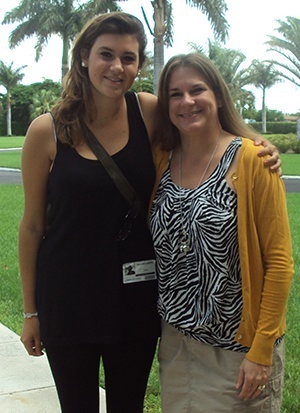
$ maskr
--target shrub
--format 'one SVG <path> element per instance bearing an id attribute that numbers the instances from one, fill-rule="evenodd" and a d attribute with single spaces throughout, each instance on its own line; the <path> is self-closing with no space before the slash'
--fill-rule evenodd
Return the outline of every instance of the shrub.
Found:
<path id="1" fill-rule="evenodd" d="M 300 153 L 300 142 L 297 138 L 296 134 L 288 133 L 290 134 L 282 134 L 272 135 L 268 136 L 268 140 L 278 148 L 279 152 L 284 153 L 288 151 L 292 151 L 296 153 Z"/>
<path id="2" fill-rule="evenodd" d="M 296 134 L 297 132 L 297 123 L 295 122 L 267 122 L 266 127 L 268 132 L 266 133 L 281 134 L 292 134 L 290 133 Z M 254 122 L 250 124 L 256 131 L 261 132 L 262 130 L 262 122 Z"/>

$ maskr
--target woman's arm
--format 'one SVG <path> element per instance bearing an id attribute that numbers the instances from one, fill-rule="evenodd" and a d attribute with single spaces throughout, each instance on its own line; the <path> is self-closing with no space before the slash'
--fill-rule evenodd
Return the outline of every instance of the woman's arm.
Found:
<path id="1" fill-rule="evenodd" d="M 19 229 L 19 260 L 23 297 L 24 313 L 37 313 L 36 300 L 36 272 L 37 256 L 41 240 L 44 234 L 44 228 L 46 205 L 46 194 L 48 175 L 55 155 L 56 145 L 53 135 L 53 131 L 52 122 L 49 115 L 43 115 L 32 122 L 28 130 L 22 151 L 22 175 L 25 201 L 24 210 Z M 40 338 L 38 317 L 25 318 L 21 340 L 29 354 L 37 356 L 42 354 L 42 346 Z"/>
<path id="2" fill-rule="evenodd" d="M 158 118 L 157 113 L 158 108 L 157 101 L 157 97 L 152 94 L 143 92 L 139 92 L 138 97 L 141 109 L 149 137 L 151 143 L 153 140 L 155 131 L 157 126 L 156 122 Z M 270 168 L 271 172 L 278 172 L 279 176 L 283 175 L 282 174 L 281 165 L 282 163 L 279 156 L 279 153 L 275 145 L 272 144 L 266 139 L 257 135 L 256 139 L 249 137 L 254 141 L 254 145 L 258 146 L 262 146 L 261 150 L 257 153 L 259 157 L 266 157 L 264 161 L 265 166 Z"/>
<path id="3" fill-rule="evenodd" d="M 260 251 L 264 270 L 263 289 L 260 307 L 260 311 L 254 340 L 249 353 L 249 357 L 253 362 L 258 354 L 262 354 L 261 347 L 267 338 L 273 337 L 274 341 L 279 335 L 280 327 L 284 324 L 287 302 L 294 273 L 293 265 L 291 235 L 290 231 L 286 200 L 286 193 L 282 179 L 266 170 L 258 162 L 258 166 L 253 183 L 253 214 L 260 247 Z M 268 341 L 268 346 L 272 346 L 274 343 Z"/>
<path id="4" fill-rule="evenodd" d="M 256 325 L 256 332 L 250 349 L 241 365 L 237 385 L 241 390 L 240 397 L 246 400 L 257 397 L 260 393 L 258 386 L 266 383 L 270 374 L 271 357 L 275 341 L 284 331 L 286 307 L 293 275 L 293 265 L 291 239 L 284 186 L 282 180 L 275 174 L 270 173 L 257 158 L 256 153 L 251 151 L 251 155 L 245 156 L 243 168 L 252 175 L 247 180 L 252 189 L 252 193 L 247 202 L 252 221 L 255 226 L 255 235 L 251 244 L 249 242 L 249 250 L 259 247 L 257 260 L 262 262 L 263 273 L 261 278 L 257 280 L 257 274 L 249 275 L 258 290 L 251 293 L 260 295 L 260 283 L 262 287 L 262 291 L 259 310 L 258 319 L 254 321 Z"/>

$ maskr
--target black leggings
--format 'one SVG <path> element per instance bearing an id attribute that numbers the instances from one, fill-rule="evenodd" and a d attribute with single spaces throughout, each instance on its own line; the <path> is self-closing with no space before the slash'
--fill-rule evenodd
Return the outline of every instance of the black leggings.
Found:
<path id="1" fill-rule="evenodd" d="M 146 340 L 138 340 L 108 345 L 86 344 L 67 346 L 46 346 L 46 352 L 55 382 L 61 406 L 62 413 L 99 413 L 99 371 L 100 359 L 102 357 L 105 375 L 106 401 L 107 413 L 142 413 L 147 382 L 155 353 L 157 341 L 155 338 Z"/>

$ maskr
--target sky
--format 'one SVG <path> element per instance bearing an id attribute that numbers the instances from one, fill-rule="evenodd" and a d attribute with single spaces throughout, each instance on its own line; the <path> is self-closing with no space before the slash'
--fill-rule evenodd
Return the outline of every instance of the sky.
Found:
<path id="1" fill-rule="evenodd" d="M 276 30 L 279 25 L 275 20 L 285 20 L 287 15 L 300 18 L 300 8 L 295 5 L 295 0 L 276 1 L 272 0 L 227 0 L 227 9 L 226 18 L 230 26 L 229 35 L 224 47 L 241 51 L 246 57 L 243 67 L 248 67 L 253 59 L 261 60 L 272 59 L 279 61 L 283 59 L 278 53 L 268 52 L 268 47 L 265 43 L 270 35 L 281 37 Z M 35 60 L 35 38 L 24 41 L 15 49 L 9 49 L 8 42 L 9 33 L 14 29 L 15 25 L 0 25 L 0 59 L 6 64 L 13 62 L 14 69 L 27 65 L 23 70 L 25 74 L 22 83 L 29 84 L 49 79 L 60 81 L 61 69 L 62 41 L 58 36 L 53 36 L 44 50 L 42 57 L 37 64 Z M 193 42 L 206 48 L 208 38 L 213 40 L 213 33 L 206 17 L 196 8 L 187 6 L 185 0 L 173 0 L 174 36 L 173 48 L 165 48 L 165 60 L 178 53 L 188 53 L 190 50 L 188 42 Z M 293 113 L 300 112 L 300 89 L 287 80 L 274 86 L 266 91 L 266 104 L 269 109 L 279 110 L 285 113 Z M 150 0 L 125 0 L 117 2 L 124 11 L 134 14 L 144 23 L 141 6 L 145 9 L 150 24 L 152 24 L 152 8 Z M 19 5 L 20 0 L 0 0 L 0 21 L 2 22 L 6 12 Z M 262 91 L 250 86 L 246 87 L 256 95 L 256 110 L 262 109 Z M 147 27 L 145 26 L 148 37 L 148 50 L 153 52 L 153 40 Z M 4 93 L 5 89 L 0 87 L 0 92 Z"/>

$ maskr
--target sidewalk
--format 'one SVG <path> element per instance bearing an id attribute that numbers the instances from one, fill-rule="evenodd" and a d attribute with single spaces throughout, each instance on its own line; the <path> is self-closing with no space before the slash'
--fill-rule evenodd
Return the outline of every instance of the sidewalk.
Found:
<path id="1" fill-rule="evenodd" d="M 0 323 L 0 413 L 60 413 L 60 408 L 53 380 L 47 360 L 46 356 L 36 358 L 28 355 L 25 350 L 19 338 L 16 334 Z M 103 389 L 100 389 L 101 399 L 100 413 L 106 413 L 105 402 L 105 393 Z"/>

